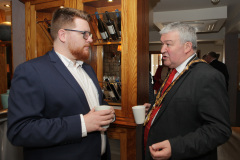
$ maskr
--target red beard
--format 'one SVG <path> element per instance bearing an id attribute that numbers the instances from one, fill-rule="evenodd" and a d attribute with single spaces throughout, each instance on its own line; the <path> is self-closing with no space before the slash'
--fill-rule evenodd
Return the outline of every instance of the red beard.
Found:
<path id="1" fill-rule="evenodd" d="M 88 47 L 91 45 L 83 45 L 85 46 L 81 48 L 79 47 L 73 47 L 71 43 L 69 45 L 69 49 L 71 53 L 76 59 L 77 60 L 79 60 L 84 61 L 88 59 L 90 54 L 89 51 L 89 50 L 84 49 L 84 47 Z"/>

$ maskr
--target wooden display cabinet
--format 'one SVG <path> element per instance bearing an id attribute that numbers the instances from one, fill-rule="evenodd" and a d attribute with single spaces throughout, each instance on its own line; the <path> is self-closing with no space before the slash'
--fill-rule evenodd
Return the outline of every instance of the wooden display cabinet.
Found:
<path id="1" fill-rule="evenodd" d="M 50 37 L 47 33 L 47 30 L 40 24 L 44 18 L 50 19 L 52 15 L 53 10 L 60 6 L 76 8 L 79 9 L 84 10 L 90 14 L 94 14 L 97 10 L 100 13 L 107 11 L 111 12 L 117 9 L 121 12 L 121 41 L 104 43 L 102 42 L 96 42 L 92 44 L 91 51 L 91 57 L 88 63 L 92 66 L 96 73 L 99 81 L 103 81 L 103 46 L 111 44 L 121 44 L 122 51 L 121 52 L 121 81 L 122 85 L 121 92 L 121 109 L 115 110 L 116 114 L 116 121 L 112 124 L 108 130 L 108 136 L 111 138 L 120 140 L 121 152 L 121 159 L 123 160 L 130 159 L 128 160 L 141 159 L 141 146 L 136 146 L 136 141 L 141 141 L 141 138 L 136 140 L 136 134 L 143 134 L 135 132 L 137 127 L 134 121 L 132 110 L 132 106 L 139 105 L 148 102 L 149 66 L 149 52 L 148 48 L 149 42 L 149 32 L 148 28 L 149 20 L 148 0 L 113 0 L 113 2 L 107 2 L 107 0 L 19 0 L 25 4 L 26 36 L 26 61 L 42 55 L 52 48 L 52 42 Z M 96 30 L 96 25 L 91 28 Z M 93 36 L 99 36 L 99 33 Z"/>

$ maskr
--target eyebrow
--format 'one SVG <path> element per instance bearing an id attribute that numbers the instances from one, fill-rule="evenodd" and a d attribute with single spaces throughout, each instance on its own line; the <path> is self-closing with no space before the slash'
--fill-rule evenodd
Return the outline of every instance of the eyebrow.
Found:
<path id="1" fill-rule="evenodd" d="M 171 40 L 166 40 L 164 41 L 165 43 L 170 42 L 174 42 Z M 162 41 L 159 42 L 164 43 Z"/>

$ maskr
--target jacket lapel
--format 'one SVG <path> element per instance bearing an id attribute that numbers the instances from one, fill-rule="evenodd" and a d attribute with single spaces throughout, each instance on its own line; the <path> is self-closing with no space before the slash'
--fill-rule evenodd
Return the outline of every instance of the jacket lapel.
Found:
<path id="1" fill-rule="evenodd" d="M 184 80 L 191 71 L 191 69 L 190 69 L 184 73 L 178 80 L 168 93 L 165 97 L 162 103 L 162 106 L 157 115 L 155 118 L 155 119 L 152 125 L 154 125 L 154 122 L 158 121 L 156 120 L 159 119 L 164 112 L 166 108 L 167 108 L 169 103 L 177 91 L 178 89 L 184 81 Z"/>
<path id="2" fill-rule="evenodd" d="M 72 88 L 77 94 L 84 105 L 84 106 L 89 106 L 86 98 L 84 93 L 82 89 L 78 83 L 67 68 L 66 67 L 57 55 L 53 49 L 52 51 L 48 52 L 48 54 L 50 58 L 50 60 L 53 64 L 57 70 L 62 76 L 66 81 Z M 90 108 L 88 107 L 88 112 Z"/>
<path id="3" fill-rule="evenodd" d="M 154 122 L 156 122 L 156 120 L 160 118 L 163 113 L 168 106 L 169 103 L 175 94 L 179 87 L 180 87 L 184 80 L 191 71 L 191 68 L 189 68 L 189 70 L 184 73 L 178 80 L 168 93 L 164 99 L 162 103 L 162 106 L 157 115 L 155 118 L 155 119 L 152 125 L 154 125 Z M 196 55 L 192 57 L 187 64 L 189 64 L 191 61 L 199 59 L 199 58 L 196 57 Z"/>

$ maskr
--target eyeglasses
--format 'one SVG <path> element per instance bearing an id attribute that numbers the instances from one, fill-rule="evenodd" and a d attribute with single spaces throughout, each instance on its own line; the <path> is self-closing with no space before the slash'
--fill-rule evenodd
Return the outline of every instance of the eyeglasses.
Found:
<path id="1" fill-rule="evenodd" d="M 87 31 L 82 31 L 70 29 L 64 29 L 64 30 L 69 31 L 80 32 L 82 35 L 83 33 L 83 37 L 86 41 L 90 36 L 92 39 L 92 33 Z"/>

